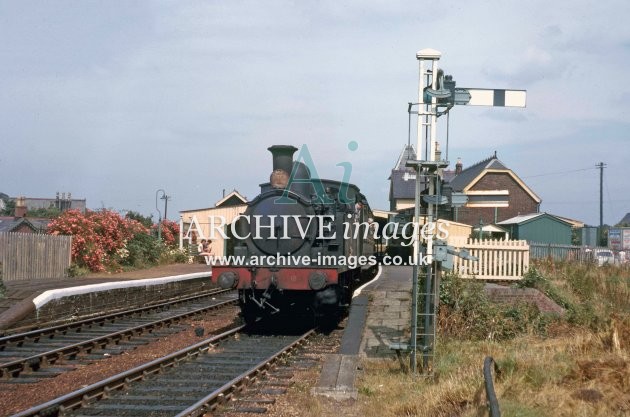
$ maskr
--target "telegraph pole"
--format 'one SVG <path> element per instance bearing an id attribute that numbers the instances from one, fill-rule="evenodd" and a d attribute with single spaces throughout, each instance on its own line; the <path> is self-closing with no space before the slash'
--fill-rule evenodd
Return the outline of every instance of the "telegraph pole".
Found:
<path id="1" fill-rule="evenodd" d="M 601 162 L 595 166 L 600 169 L 600 178 L 599 213 L 600 214 L 599 218 L 599 222 L 598 235 L 599 239 L 598 246 L 602 245 L 603 231 L 603 175 L 603 171 L 606 166 L 607 165 Z"/>

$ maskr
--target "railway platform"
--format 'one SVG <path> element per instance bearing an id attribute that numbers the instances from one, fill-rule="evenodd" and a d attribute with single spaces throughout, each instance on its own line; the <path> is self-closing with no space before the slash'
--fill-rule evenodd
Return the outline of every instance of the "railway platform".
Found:
<path id="1" fill-rule="evenodd" d="M 204 264 L 175 264 L 115 274 L 100 273 L 90 274 L 84 277 L 44 280 L 4 281 L 6 297 L 0 300 L 0 333 L 7 329 L 32 325 L 40 318 L 50 320 L 63 320 L 97 313 L 98 311 L 113 310 L 138 306 L 192 293 L 209 287 L 210 267 Z"/>
<path id="2" fill-rule="evenodd" d="M 383 266 L 375 279 L 369 284 L 355 292 L 346 327 L 338 354 L 328 355 L 324 363 L 318 384 L 312 391 L 314 394 L 327 396 L 339 400 L 356 399 L 358 394 L 355 382 L 360 357 L 374 357 L 393 356 L 394 352 L 390 348 L 391 343 L 407 342 L 410 335 L 412 268 L 401 266 Z"/>

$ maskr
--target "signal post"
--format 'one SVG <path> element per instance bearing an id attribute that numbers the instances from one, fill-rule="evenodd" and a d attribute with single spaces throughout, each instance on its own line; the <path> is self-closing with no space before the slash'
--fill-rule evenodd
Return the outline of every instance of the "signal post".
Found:
<path id="1" fill-rule="evenodd" d="M 419 62 L 419 75 L 418 102 L 409 104 L 408 112 L 418 114 L 417 150 L 418 160 L 407 162 L 407 166 L 412 167 L 416 172 L 415 187 L 415 201 L 413 221 L 419 231 L 422 201 L 426 206 L 425 218 L 427 224 L 438 221 L 439 206 L 449 204 L 454 207 L 460 206 L 466 203 L 465 195 L 453 193 L 447 197 L 441 194 L 442 170 L 450 164 L 437 153 L 437 125 L 438 117 L 445 115 L 456 105 L 507 107 L 526 107 L 526 90 L 516 90 L 472 88 L 456 88 L 456 84 L 451 75 L 447 75 L 437 66 L 442 54 L 435 49 L 424 49 L 417 52 L 416 57 Z M 417 351 L 421 350 L 423 359 L 422 364 L 423 373 L 430 374 L 432 370 L 436 335 L 436 313 L 439 301 L 439 279 L 441 269 L 452 269 L 452 256 L 458 256 L 468 259 L 474 259 L 465 251 L 448 246 L 445 241 L 426 240 L 424 244 L 425 253 L 428 260 L 422 293 L 420 293 L 419 282 L 422 243 L 421 236 L 416 236 L 413 248 L 412 307 L 411 339 L 408 346 L 392 345 L 391 348 L 399 351 L 405 349 L 410 350 L 410 368 L 412 373 L 417 373 Z M 427 194 L 421 198 L 423 181 L 426 185 Z M 418 317 L 422 318 L 422 333 L 418 333 L 419 327 Z M 419 313 L 419 299 L 423 304 L 422 313 Z M 448 135 L 445 149 L 448 156 Z M 412 112 L 412 106 L 417 106 L 417 112 Z M 419 350 L 418 339 L 422 339 Z"/>

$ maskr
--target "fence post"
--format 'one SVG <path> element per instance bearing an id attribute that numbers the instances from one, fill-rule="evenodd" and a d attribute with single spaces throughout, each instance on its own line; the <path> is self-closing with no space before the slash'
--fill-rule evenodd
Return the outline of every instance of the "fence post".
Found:
<path id="1" fill-rule="evenodd" d="M 498 365 L 494 361 L 492 357 L 489 356 L 485 358 L 483 368 L 484 380 L 486 393 L 487 403 L 488 408 L 490 417 L 500 417 L 501 415 L 498 400 L 496 396 L 492 375 L 492 367 L 495 371 L 495 375 L 499 373 Z"/>

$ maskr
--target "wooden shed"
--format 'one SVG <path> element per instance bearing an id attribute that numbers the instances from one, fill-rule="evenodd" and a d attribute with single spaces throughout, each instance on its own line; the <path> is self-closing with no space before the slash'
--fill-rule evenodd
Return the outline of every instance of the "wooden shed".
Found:
<path id="1" fill-rule="evenodd" d="M 511 238 L 517 240 L 526 240 L 530 242 L 571 245 L 572 224 L 558 217 L 548 213 L 543 212 L 517 216 L 497 223 L 500 226 L 508 230 Z"/>

